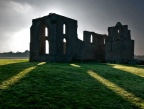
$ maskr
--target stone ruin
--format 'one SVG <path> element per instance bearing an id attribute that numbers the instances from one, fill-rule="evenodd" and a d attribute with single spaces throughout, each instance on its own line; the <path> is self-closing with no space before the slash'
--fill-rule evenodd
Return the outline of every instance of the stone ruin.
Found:
<path id="1" fill-rule="evenodd" d="M 127 25 L 123 25 L 119 22 L 115 25 L 117 26 L 112 27 L 108 27 L 108 37 L 106 38 L 105 51 L 105 57 L 106 61 L 124 62 L 130 61 L 134 59 L 134 40 L 131 40 L 131 37 L 130 30 L 128 30 L 128 26 Z"/>
<path id="2" fill-rule="evenodd" d="M 51 13 L 47 16 L 46 16 L 32 20 L 32 25 L 30 29 L 31 30 L 30 39 L 30 61 L 35 61 L 56 62 L 62 62 L 83 61 L 116 61 L 133 60 L 134 58 L 134 42 L 135 41 L 131 40 L 130 31 L 127 25 L 123 25 L 119 22 L 117 23 L 115 27 L 109 27 L 108 30 L 109 33 L 107 37 L 107 35 L 98 34 L 94 32 L 86 31 L 83 32 L 83 41 L 79 39 L 78 38 L 77 29 L 78 25 L 76 20 L 59 15 L 54 13 Z"/>

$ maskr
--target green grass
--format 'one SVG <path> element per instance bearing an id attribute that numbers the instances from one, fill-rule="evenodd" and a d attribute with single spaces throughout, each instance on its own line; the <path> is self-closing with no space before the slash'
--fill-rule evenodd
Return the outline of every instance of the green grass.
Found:
<path id="1" fill-rule="evenodd" d="M 25 59 L 14 60 L 2 59 L 0 61 L 0 109 L 16 108 L 29 109 L 36 109 L 34 108 L 43 109 L 144 109 L 144 66 L 136 65 L 131 66 L 129 65 L 107 64 L 85 63 L 47 63 L 29 62 Z"/>

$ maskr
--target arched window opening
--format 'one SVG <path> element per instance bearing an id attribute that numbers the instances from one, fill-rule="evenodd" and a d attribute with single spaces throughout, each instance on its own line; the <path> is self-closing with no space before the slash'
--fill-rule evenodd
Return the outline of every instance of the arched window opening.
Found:
<path id="1" fill-rule="evenodd" d="M 49 43 L 47 39 L 45 42 L 45 54 L 49 54 Z"/>
<path id="2" fill-rule="evenodd" d="M 90 43 L 93 43 L 93 36 L 91 34 L 90 39 Z"/>
<path id="3" fill-rule="evenodd" d="M 66 26 L 67 25 L 63 24 L 63 34 L 66 34 Z"/>
<path id="4" fill-rule="evenodd" d="M 66 39 L 64 37 L 63 42 L 63 53 L 65 56 L 66 52 Z"/>
<path id="5" fill-rule="evenodd" d="M 45 27 L 45 36 L 48 36 L 48 29 L 49 28 Z"/>

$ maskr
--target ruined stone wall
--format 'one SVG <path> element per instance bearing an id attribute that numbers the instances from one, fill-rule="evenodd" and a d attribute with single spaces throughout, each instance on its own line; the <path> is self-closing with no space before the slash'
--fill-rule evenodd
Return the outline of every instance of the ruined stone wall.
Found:
<path id="1" fill-rule="evenodd" d="M 84 31 L 84 37 L 83 37 L 85 48 L 85 52 L 84 59 L 87 60 L 93 60 L 97 61 L 106 59 L 105 58 L 105 54 L 104 56 L 105 52 L 105 45 L 104 41 L 106 37 L 106 35 L 103 35 L 92 32 L 86 31 Z"/>
<path id="2" fill-rule="evenodd" d="M 104 61 L 102 60 L 111 61 L 119 61 L 132 60 L 134 57 L 134 42 L 135 41 L 131 40 L 130 30 L 128 30 L 128 26 L 127 25 L 123 25 L 119 22 L 113 27 L 109 27 L 108 30 L 108 36 L 106 35 L 98 34 L 94 32 L 84 31 L 83 36 L 83 41 L 79 39 L 78 40 L 77 29 L 78 25 L 76 20 L 59 15 L 52 13 L 47 16 L 41 17 L 42 18 L 33 19 L 31 29 L 30 27 L 31 32 L 30 43 L 30 61 L 36 61 L 57 62 L 62 62 L 83 61 Z M 45 51 L 49 51 L 48 53 Z"/>
<path id="3" fill-rule="evenodd" d="M 106 56 L 105 54 L 106 61 L 125 62 L 123 61 L 133 60 L 134 58 L 134 40 L 131 40 L 130 30 L 128 30 L 128 26 L 127 25 L 123 25 L 119 22 L 115 25 L 117 26 L 111 27 L 109 27 L 108 30 L 108 36 L 106 40 Z"/>
<path id="4" fill-rule="evenodd" d="M 72 59 L 75 54 L 75 50 L 77 39 L 78 41 L 77 34 L 77 21 L 66 17 L 54 14 L 50 14 L 50 15 L 42 17 L 43 18 L 34 19 L 31 28 L 31 33 L 30 52 L 30 61 L 35 61 L 60 62 L 67 62 L 72 61 Z M 46 39 L 49 43 L 49 54 L 46 54 L 46 45 L 45 43 Z M 45 36 L 45 30 L 46 26 L 48 29 L 48 36 Z M 66 42 L 63 41 L 65 38 Z M 65 29 L 65 32 L 62 31 Z M 65 24 L 65 28 L 64 26 Z"/>
<path id="5" fill-rule="evenodd" d="M 85 46 L 86 46 L 82 40 L 78 39 L 77 39 L 75 43 L 76 46 L 75 47 L 73 58 L 73 61 L 82 61 L 86 58 L 84 58 L 85 54 Z"/>
<path id="6" fill-rule="evenodd" d="M 56 60 L 62 62 L 66 61 L 67 62 L 73 61 L 72 60 L 75 53 L 76 45 L 77 39 L 78 41 L 77 34 L 77 21 L 72 19 L 61 16 L 57 16 L 57 24 L 56 31 L 57 49 Z M 65 43 L 64 45 L 64 38 L 66 42 Z"/>
<path id="7" fill-rule="evenodd" d="M 56 43 L 55 40 L 54 40 L 56 36 L 55 33 L 56 33 L 55 30 L 56 29 L 55 24 L 52 23 L 53 19 L 55 19 L 54 16 L 44 16 L 44 17 L 36 19 L 33 20 L 32 25 L 30 29 L 31 29 L 31 33 L 30 46 L 30 61 L 55 61 L 55 57 L 54 59 L 56 52 L 56 45 L 55 47 Z M 46 41 L 50 42 L 49 43 L 49 54 L 46 54 Z M 48 28 L 48 34 L 46 37 L 45 32 L 45 28 Z"/>

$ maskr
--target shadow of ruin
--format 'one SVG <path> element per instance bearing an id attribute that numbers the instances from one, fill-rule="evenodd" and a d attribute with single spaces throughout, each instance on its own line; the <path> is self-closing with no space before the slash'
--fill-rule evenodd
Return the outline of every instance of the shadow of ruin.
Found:
<path id="1" fill-rule="evenodd" d="M 83 32 L 83 41 L 79 39 L 78 38 L 77 29 L 78 27 L 77 20 L 76 20 L 59 15 L 54 13 L 51 13 L 47 16 L 46 16 L 32 20 L 32 25 L 30 29 L 31 30 L 30 41 L 30 61 L 35 61 L 56 62 L 62 62 L 83 61 L 88 61 L 115 62 L 125 62 L 134 60 L 134 40 L 131 40 L 131 35 L 127 25 L 122 25 L 119 21 L 115 26 L 111 27 L 108 27 L 108 35 L 99 34 L 94 32 L 86 31 Z"/>

